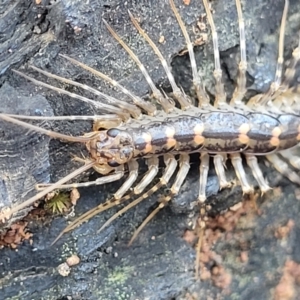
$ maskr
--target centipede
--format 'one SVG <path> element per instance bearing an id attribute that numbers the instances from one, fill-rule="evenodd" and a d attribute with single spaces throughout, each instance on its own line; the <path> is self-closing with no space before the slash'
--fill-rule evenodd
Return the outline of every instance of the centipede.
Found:
<path id="1" fill-rule="evenodd" d="M 90 117 L 74 116 L 69 119 L 76 120 L 83 119 L 94 120 L 93 130 L 80 136 L 72 136 L 45 129 L 23 121 L 23 119 L 39 120 L 37 116 L 14 115 L 5 113 L 0 114 L 0 120 L 64 141 L 84 144 L 90 156 L 74 158 L 84 165 L 53 184 L 42 183 L 37 185 L 38 193 L 22 203 L 11 207 L 1 208 L 0 219 L 4 222 L 23 208 L 30 206 L 53 190 L 95 185 L 103 185 L 126 177 L 125 181 L 109 200 L 82 215 L 66 227 L 54 242 L 64 234 L 85 222 L 95 215 L 129 200 L 131 202 L 106 221 L 99 230 L 100 232 L 119 216 L 148 198 L 163 187 L 170 186 L 168 193 L 159 202 L 157 206 L 134 232 L 130 244 L 135 240 L 143 228 L 179 193 L 190 169 L 190 154 L 199 154 L 199 187 L 196 199 L 199 207 L 199 239 L 197 252 L 200 252 L 202 236 L 206 226 L 207 210 L 206 188 L 209 168 L 211 159 L 217 175 L 220 189 L 231 188 L 231 184 L 226 177 L 225 163 L 230 160 L 244 194 L 253 194 L 253 187 L 249 184 L 243 164 L 244 158 L 262 193 L 267 193 L 271 188 L 264 177 L 258 162 L 259 156 L 266 160 L 279 172 L 300 186 L 300 177 L 295 170 L 300 170 L 299 160 L 292 151 L 299 146 L 300 136 L 299 88 L 292 86 L 300 56 L 300 38 L 297 47 L 293 50 L 291 59 L 284 72 L 284 40 L 289 1 L 285 0 L 280 27 L 276 73 L 268 91 L 245 99 L 247 91 L 246 81 L 247 65 L 245 26 L 241 1 L 235 0 L 238 19 L 240 55 L 235 89 L 229 101 L 225 91 L 219 53 L 218 36 L 209 0 L 202 0 L 211 33 L 214 57 L 215 96 L 208 94 L 197 68 L 193 43 L 190 38 L 186 27 L 173 0 L 169 0 L 169 4 L 186 43 L 192 71 L 193 85 L 193 95 L 186 94 L 176 82 L 169 64 L 153 41 L 130 11 L 128 15 L 137 31 L 158 57 L 170 84 L 172 91 L 167 93 L 156 86 L 139 58 L 105 19 L 102 22 L 116 42 L 138 66 L 142 75 L 149 86 L 154 103 L 138 96 L 107 75 L 65 54 L 59 54 L 63 59 L 105 81 L 128 97 L 131 102 L 115 98 L 87 85 L 51 73 L 31 65 L 32 70 L 50 79 L 82 89 L 99 98 L 101 102 L 76 94 L 34 78 L 18 70 L 12 70 L 16 75 L 22 77 L 36 85 L 84 102 L 102 110 L 105 114 Z M 96 181 L 74 184 L 68 182 L 78 175 L 92 168 L 101 175 Z M 139 162 L 144 160 L 148 169 L 140 180 Z M 163 172 L 156 183 L 160 162 L 164 164 Z M 196 274 L 200 267 L 196 264 Z M 48 117 L 49 120 L 60 117 Z"/>

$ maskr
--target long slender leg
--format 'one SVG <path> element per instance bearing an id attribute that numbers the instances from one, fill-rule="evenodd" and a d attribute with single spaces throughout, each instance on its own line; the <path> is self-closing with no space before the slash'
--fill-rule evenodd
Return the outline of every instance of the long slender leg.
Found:
<path id="1" fill-rule="evenodd" d="M 286 23 L 288 11 L 289 1 L 285 0 L 285 4 L 281 22 L 279 41 L 278 58 L 275 76 L 275 80 L 272 83 L 269 89 L 269 91 L 262 96 L 258 103 L 259 104 L 264 106 L 265 105 L 271 100 L 273 95 L 277 91 L 281 84 L 282 74 L 282 70 L 284 59 L 283 55 L 284 49 L 284 39 Z"/>
<path id="2" fill-rule="evenodd" d="M 201 157 L 199 180 L 199 188 L 198 201 L 200 205 L 200 213 L 198 222 L 199 226 L 199 235 L 197 247 L 196 252 L 196 263 L 195 267 L 196 273 L 196 278 L 200 277 L 199 276 L 198 271 L 199 273 L 199 266 L 203 236 L 205 230 L 206 224 L 207 213 L 205 201 L 206 201 L 206 191 L 207 180 L 209 168 L 209 154 L 204 152 L 205 153 L 201 153 Z"/>
<path id="3" fill-rule="evenodd" d="M 108 104 L 97 102 L 88 98 L 70 92 L 60 88 L 55 87 L 40 81 L 32 78 L 26 75 L 19 71 L 15 70 L 12 71 L 30 81 L 39 86 L 42 86 L 55 91 L 61 94 L 64 94 L 72 98 L 77 99 L 95 106 L 96 103 L 98 107 L 110 113 L 112 113 L 116 114 L 126 120 L 127 120 L 131 117 L 125 112 L 120 108 L 118 108 L 114 106 Z"/>
<path id="4" fill-rule="evenodd" d="M 159 162 L 158 157 L 147 158 L 148 170 L 147 172 L 142 179 L 134 188 L 133 192 L 136 196 L 137 195 L 141 194 L 146 187 L 153 181 L 158 172 Z"/>
<path id="5" fill-rule="evenodd" d="M 59 186 L 70 180 L 80 174 L 91 168 L 95 165 L 95 162 L 93 161 L 81 167 L 75 171 L 66 176 L 60 180 L 56 182 L 57 183 L 47 188 L 29 199 L 20 204 L 15 206 L 10 209 L 5 211 L 6 212 L 0 212 L 0 220 L 4 220 L 7 219 L 15 213 L 28 206 L 32 205 L 33 203 L 41 198 L 54 190 Z"/>
<path id="6" fill-rule="evenodd" d="M 216 93 L 214 106 L 217 107 L 222 107 L 226 106 L 226 96 L 224 88 L 224 85 L 222 81 L 222 71 L 220 61 L 219 49 L 218 44 L 218 37 L 217 33 L 213 19 L 207 0 L 203 0 L 208 21 L 210 25 L 213 40 L 215 65 L 214 76 L 216 83 L 215 90 L 216 88 Z"/>
<path id="7" fill-rule="evenodd" d="M 225 154 L 216 154 L 213 158 L 215 169 L 218 177 L 220 188 L 221 189 L 232 186 L 231 185 L 231 183 L 227 181 L 224 168 L 226 159 L 227 159 L 227 155 Z"/>
<path id="8" fill-rule="evenodd" d="M 230 156 L 232 164 L 235 170 L 235 172 L 239 180 L 244 194 L 249 194 L 253 193 L 253 189 L 249 184 L 247 180 L 245 171 L 242 163 L 242 159 L 240 154 L 238 153 L 236 154 L 231 154 Z"/>
<path id="9" fill-rule="evenodd" d="M 86 221 L 87 221 L 94 216 L 108 209 L 118 205 L 130 199 L 130 196 L 127 195 L 120 199 L 113 198 L 107 201 L 88 211 L 79 217 L 66 227 L 53 242 L 53 244 L 64 234 L 70 231 L 79 226 Z M 132 203 L 136 203 L 135 205 L 139 203 L 150 196 L 163 186 L 167 184 L 175 171 L 177 164 L 176 158 L 168 154 L 167 153 L 164 157 L 166 168 L 163 175 L 158 183 L 136 200 Z M 107 221 L 101 228 L 101 230 L 106 226 L 113 220 L 119 216 L 119 215 L 113 219 L 109 222 Z"/>
<path id="10" fill-rule="evenodd" d="M 298 174 L 291 169 L 287 163 L 278 157 L 279 156 L 275 154 L 271 154 L 266 156 L 267 160 L 272 163 L 272 164 L 275 168 L 277 171 L 285 176 L 291 181 L 298 184 L 299 186 L 300 182 L 300 178 Z"/>
<path id="11" fill-rule="evenodd" d="M 263 194 L 270 190 L 271 189 L 268 184 L 264 178 L 259 166 L 257 160 L 256 156 L 252 155 L 246 155 L 246 160 L 248 165 L 251 169 L 254 177 L 258 183 L 262 194 Z"/>
<path id="12" fill-rule="evenodd" d="M 179 168 L 175 181 L 172 186 L 170 190 L 170 194 L 166 197 L 164 197 L 157 207 L 143 222 L 136 230 L 133 235 L 129 243 L 129 245 L 131 245 L 141 231 L 147 224 L 161 209 L 165 207 L 168 203 L 179 191 L 185 179 L 190 168 L 190 164 L 189 162 L 190 158 L 188 154 L 181 154 L 180 157 L 179 164 Z"/>
<path id="13" fill-rule="evenodd" d="M 199 107 L 204 108 L 208 106 L 209 106 L 209 98 L 206 92 L 203 84 L 197 69 L 197 67 L 192 43 L 188 34 L 187 30 L 177 9 L 175 5 L 173 0 L 169 0 L 172 9 L 183 34 L 187 45 L 187 47 L 189 54 L 192 71 L 193 80 L 193 84 L 195 88 L 197 96 L 199 103 Z"/>
<path id="14" fill-rule="evenodd" d="M 296 67 L 300 59 L 300 31 L 299 33 L 299 40 L 298 45 L 294 50 L 292 54 L 292 59 L 289 65 L 286 70 L 284 75 L 284 79 L 282 83 L 274 94 L 273 93 L 272 99 L 276 99 L 279 95 L 287 91 L 291 82 L 293 79 L 295 75 L 296 71 Z"/>
<path id="15" fill-rule="evenodd" d="M 171 72 L 171 68 L 170 67 L 158 48 L 145 31 L 143 31 L 139 24 L 133 16 L 129 10 L 128 12 L 131 19 L 131 20 L 138 31 L 143 37 L 150 45 L 155 53 L 159 58 L 168 78 L 172 88 L 175 99 L 180 103 L 181 107 L 181 109 L 185 110 L 192 106 L 191 103 L 184 93 L 179 89 Z"/>
<path id="16" fill-rule="evenodd" d="M 88 71 L 96 76 L 101 78 L 105 80 L 112 85 L 112 86 L 117 88 L 123 93 L 132 99 L 135 104 L 145 110 L 148 114 L 152 116 L 156 114 L 156 110 L 155 106 L 139 97 L 135 95 L 116 81 L 101 72 L 94 69 L 72 58 L 62 54 L 58 54 L 62 57 L 66 59 L 76 65 Z"/>
<path id="17" fill-rule="evenodd" d="M 116 181 L 120 179 L 124 176 L 124 172 L 123 172 L 120 171 L 112 175 L 114 175 L 115 176 L 109 175 L 110 176 L 105 176 L 98 178 L 94 181 L 90 181 L 81 183 L 77 183 L 65 184 L 58 186 L 56 186 L 56 189 L 62 190 L 63 189 L 77 188 L 86 187 L 97 185 L 101 185 Z M 36 190 L 44 190 L 44 189 L 54 185 L 56 185 L 56 183 L 48 184 L 37 184 L 36 186 Z"/>
<path id="18" fill-rule="evenodd" d="M 122 185 L 114 194 L 114 198 L 117 199 L 121 199 L 124 194 L 129 190 L 136 180 L 138 176 L 138 165 L 137 161 L 133 160 L 132 160 L 128 162 L 128 164 L 129 174 L 126 180 Z"/>
<path id="19" fill-rule="evenodd" d="M 130 104 L 124 101 L 119 100 L 111 96 L 105 94 L 101 92 L 96 89 L 84 84 L 56 75 L 43 70 L 38 68 L 34 66 L 30 66 L 32 69 L 50 78 L 52 78 L 61 82 L 78 87 L 87 91 L 107 101 L 109 104 L 114 105 L 122 109 L 126 110 L 135 118 L 139 118 L 141 115 L 141 110 L 135 105 Z M 98 101 L 91 100 L 94 106 L 97 107 L 99 103 Z M 101 101 L 100 106 L 102 105 Z"/>
<path id="20" fill-rule="evenodd" d="M 239 29 L 240 45 L 240 55 L 241 57 L 239 65 L 239 71 L 237 81 L 237 85 L 232 98 L 230 102 L 230 105 L 235 106 L 239 106 L 243 105 L 242 101 L 247 91 L 246 86 L 246 73 L 247 69 L 246 48 L 245 27 L 240 0 L 236 0 L 236 5 L 238 16 Z"/>
<path id="21" fill-rule="evenodd" d="M 111 217 L 104 223 L 98 231 L 98 233 L 100 232 L 106 227 L 113 221 L 121 215 L 144 200 L 148 198 L 158 190 L 164 186 L 167 185 L 170 179 L 174 173 L 176 169 L 177 165 L 177 163 L 176 159 L 172 156 L 167 154 L 164 157 L 166 168 L 163 174 L 158 183 L 138 198 L 126 206 Z M 125 197 L 121 199 L 122 201 Z"/>
<path id="22" fill-rule="evenodd" d="M 123 47 L 138 66 L 144 76 L 152 91 L 155 98 L 158 102 L 163 108 L 166 112 L 169 112 L 173 110 L 175 106 L 174 105 L 168 98 L 164 97 L 162 93 L 157 89 L 146 69 L 139 59 L 128 46 L 119 36 L 108 24 L 103 18 L 103 21 L 107 28 L 111 34 L 116 40 Z"/>

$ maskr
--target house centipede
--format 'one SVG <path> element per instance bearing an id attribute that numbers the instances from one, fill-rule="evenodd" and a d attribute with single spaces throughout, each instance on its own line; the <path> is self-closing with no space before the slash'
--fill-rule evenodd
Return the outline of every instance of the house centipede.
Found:
<path id="1" fill-rule="evenodd" d="M 125 175 L 125 165 L 127 165 L 129 174 L 125 182 L 111 200 L 84 214 L 67 227 L 62 234 L 72 229 L 96 214 L 137 196 L 135 200 L 107 221 L 100 229 L 101 230 L 122 213 L 139 203 L 170 182 L 172 176 L 177 174 L 170 189 L 170 193 L 145 220 L 136 231 L 132 238 L 131 243 L 145 225 L 179 192 L 190 168 L 189 153 L 200 153 L 200 168 L 198 201 L 200 205 L 200 222 L 201 232 L 205 229 L 206 207 L 206 196 L 205 191 L 210 157 L 213 157 L 214 166 L 219 179 L 220 189 L 231 186 L 226 177 L 224 163 L 229 156 L 244 193 L 252 193 L 253 189 L 248 183 L 242 163 L 241 154 L 243 154 L 262 192 L 267 192 L 270 188 L 263 176 L 257 161 L 257 156 L 265 156 L 275 167 L 292 181 L 300 185 L 300 178 L 296 173 L 284 166 L 278 154 L 289 160 L 292 166 L 299 170 L 297 162 L 290 149 L 298 144 L 300 137 L 298 98 L 299 92 L 289 87 L 290 83 L 294 76 L 296 65 L 300 58 L 300 46 L 293 51 L 293 57 L 282 81 L 283 56 L 285 24 L 288 11 L 288 1 L 286 0 L 280 32 L 278 61 L 275 79 L 267 93 L 254 96 L 245 105 L 243 101 L 246 91 L 246 73 L 247 67 L 244 23 L 240 1 L 236 0 L 238 15 L 240 38 L 241 59 L 236 88 L 229 105 L 226 101 L 219 55 L 217 33 L 207 0 L 203 0 L 207 17 L 212 33 L 214 47 L 216 91 L 215 100 L 212 106 L 198 74 L 194 56 L 193 47 L 182 20 L 172 0 L 170 5 L 185 37 L 191 61 L 194 87 L 197 97 L 198 107 L 176 84 L 169 66 L 158 49 L 129 11 L 132 23 L 158 56 L 172 87 L 171 97 L 158 90 L 139 59 L 110 26 L 107 22 L 103 21 L 110 33 L 138 65 L 150 87 L 154 98 L 162 109 L 157 111 L 155 106 L 136 96 L 105 75 L 65 55 L 60 55 L 72 63 L 108 81 L 132 99 L 133 105 L 116 99 L 92 88 L 33 67 L 34 70 L 56 80 L 82 88 L 106 100 L 107 103 L 96 104 L 109 114 L 97 117 L 93 131 L 82 136 L 73 137 L 42 129 L 18 120 L 19 116 L 0 114 L 1 119 L 45 134 L 65 141 L 85 143 L 91 156 L 87 159 L 76 158 L 85 165 L 52 185 L 40 184 L 42 191 L 22 204 L 4 211 L 0 215 L 0 219 L 9 218 L 11 215 L 57 188 L 70 188 L 75 184 L 64 184 L 77 175 L 91 168 L 104 176 L 95 182 L 80 184 L 76 186 L 86 186 L 90 184 L 103 184 L 118 180 Z M 18 71 L 14 72 L 41 86 L 95 105 L 91 100 L 36 80 Z M 163 157 L 166 168 L 158 183 L 144 192 L 157 175 L 159 155 Z M 148 170 L 140 182 L 134 186 L 138 173 L 138 159 L 147 159 Z M 128 193 L 132 186 L 134 191 Z"/>

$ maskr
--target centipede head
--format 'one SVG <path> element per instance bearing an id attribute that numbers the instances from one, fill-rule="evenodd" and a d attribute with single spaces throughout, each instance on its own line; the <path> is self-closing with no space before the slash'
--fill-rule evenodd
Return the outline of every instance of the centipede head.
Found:
<path id="1" fill-rule="evenodd" d="M 112 129 L 98 131 L 86 144 L 86 146 L 91 155 L 91 158 L 95 160 L 97 164 L 95 168 L 97 172 L 104 175 L 107 174 L 116 168 L 127 163 L 127 162 L 131 160 L 134 154 L 134 146 L 132 137 L 126 132 L 116 128 L 110 128 Z"/>

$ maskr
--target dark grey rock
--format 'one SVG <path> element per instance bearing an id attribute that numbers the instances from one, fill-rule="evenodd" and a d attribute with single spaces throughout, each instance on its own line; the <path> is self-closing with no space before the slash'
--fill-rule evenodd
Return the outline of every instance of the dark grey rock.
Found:
<path id="1" fill-rule="evenodd" d="M 185 299 L 188 292 L 208 298 L 235 299 L 264 299 L 269 298 L 281 275 L 280 270 L 288 258 L 298 261 L 299 255 L 297 236 L 299 229 L 299 206 L 294 194 L 295 186 L 273 171 L 272 167 L 262 167 L 272 186 L 281 185 L 283 193 L 276 198 L 270 193 L 259 202 L 263 214 L 250 221 L 248 227 L 238 225 L 235 231 L 245 241 L 249 243 L 249 260 L 247 264 L 241 264 L 238 259 L 241 250 L 238 240 L 221 240 L 213 249 L 222 256 L 223 264 L 233 277 L 229 295 L 213 286 L 211 282 L 195 282 L 194 277 L 195 250 L 182 239 L 184 231 L 197 213 L 197 208 L 193 209 L 191 203 L 196 199 L 198 190 L 198 169 L 196 156 L 191 171 L 179 195 L 144 229 L 131 247 L 126 246 L 134 230 L 155 207 L 157 199 L 155 195 L 121 217 L 99 235 L 95 231 L 118 209 L 113 209 L 95 217 L 87 223 L 63 237 L 54 246 L 49 245 L 68 222 L 62 217 L 56 218 L 51 222 L 35 221 L 28 225 L 33 234 L 33 246 L 26 241 L 16 250 L 2 249 L 0 257 L 0 299 L 65 299 L 69 296 L 75 299 Z M 20 113 L 26 113 L 26 109 L 45 109 L 51 116 L 51 109 L 57 115 L 94 114 L 94 109 L 80 102 L 33 85 L 8 70 L 29 63 L 63 76 L 94 86 L 101 87 L 101 91 L 122 97 L 106 84 L 67 62 L 57 54 L 64 53 L 106 73 L 140 96 L 148 94 L 148 87 L 134 64 L 108 33 L 101 19 L 105 18 L 129 44 L 142 60 L 156 84 L 168 89 L 168 83 L 156 57 L 142 40 L 129 21 L 127 9 L 140 19 L 142 25 L 156 43 L 162 34 L 167 42 L 158 45 L 163 54 L 172 64 L 174 73 L 182 86 L 188 90 L 191 82 L 188 58 L 176 56 L 186 46 L 168 4 L 164 1 L 65 1 L 43 1 L 40 6 L 29 0 L 14 2 L 15 7 L 10 1 L 2 2 L 0 9 L 7 14 L 0 21 L 1 42 L 0 49 L 0 63 L 2 90 L 3 95 L 16 93 L 28 106 L 13 107 Z M 265 91 L 273 77 L 276 68 L 278 32 L 284 1 L 259 1 L 254 0 L 243 3 L 247 42 L 249 88 L 255 92 Z M 214 17 L 219 34 L 219 41 L 228 95 L 233 89 L 233 84 L 236 80 L 239 44 L 236 13 L 234 1 L 211 2 L 215 11 Z M 71 160 L 71 154 L 77 154 L 85 150 L 80 145 L 68 144 L 52 140 L 50 144 L 49 159 L 45 157 L 35 169 L 40 168 L 45 176 L 34 180 L 46 181 L 50 173 L 52 183 L 79 167 Z M 211 172 L 208 185 L 209 202 L 212 206 L 212 215 L 225 210 L 242 199 L 240 188 L 218 192 L 215 173 Z M 116 190 L 116 183 L 103 186 L 81 189 L 81 198 L 75 210 L 78 215 L 104 201 Z M 291 51 L 297 44 L 297 32 L 300 28 L 298 0 L 290 1 L 290 7 L 285 54 L 286 58 L 291 58 Z M 213 67 L 212 44 L 207 44 L 196 49 L 198 66 L 211 93 L 213 93 L 212 71 Z M 192 40 L 198 38 L 192 32 L 198 18 L 204 11 L 201 2 L 191 1 L 190 7 L 180 8 L 181 14 L 188 27 Z M 92 129 L 90 122 L 57 122 L 46 125 L 57 131 L 77 136 Z M 73 253 L 77 253 L 81 258 L 81 264 L 72 268 L 69 277 L 58 276 L 56 267 Z M 1 123 L 9 141 L 14 137 L 17 149 L 23 149 L 22 138 L 25 129 Z M 290 219 L 294 220 L 295 226 L 284 244 L 275 238 L 273 229 L 285 224 Z M 41 153 L 48 147 L 47 139 L 31 132 L 25 140 L 33 139 L 32 150 Z M 16 162 L 0 163 L 1 172 L 7 168 L 12 173 Z M 21 192 L 21 187 L 14 183 L 14 191 L 10 191 L 10 197 Z M 38 75 L 29 69 L 24 71 L 34 76 Z M 230 168 L 227 177 L 235 177 Z M 4 205 L 13 200 L 5 197 Z M 5 190 L 1 184 L 1 193 L 5 195 Z M 27 159 L 22 168 L 29 165 Z M 48 161 L 51 167 L 46 170 Z"/>

